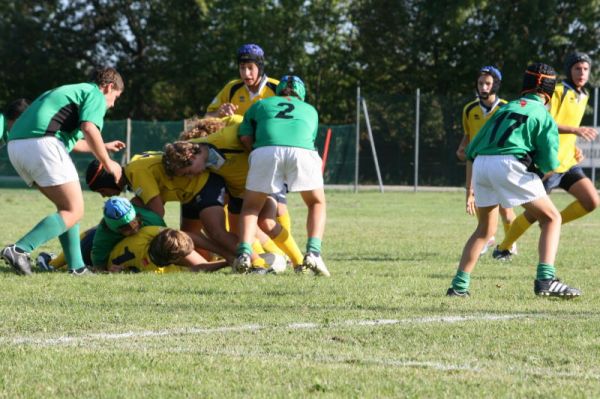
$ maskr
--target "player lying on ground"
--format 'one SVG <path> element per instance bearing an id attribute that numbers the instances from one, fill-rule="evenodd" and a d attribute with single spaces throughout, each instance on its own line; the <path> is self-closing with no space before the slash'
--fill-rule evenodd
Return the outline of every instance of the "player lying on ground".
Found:
<path id="1" fill-rule="evenodd" d="M 180 151 L 200 146 L 193 158 L 200 158 L 187 166 L 181 165 L 174 173 L 194 173 L 198 165 L 205 164 L 210 171 L 223 177 L 229 196 L 228 208 L 229 212 L 230 229 L 233 233 L 238 234 L 239 216 L 243 201 L 242 197 L 245 189 L 245 185 L 248 172 L 248 152 L 242 145 L 238 137 L 239 126 L 243 118 L 234 115 L 223 120 L 211 118 L 197 121 L 191 130 L 182 134 L 182 138 L 190 140 L 188 144 L 175 143 L 174 147 Z M 254 253 L 258 253 L 260 246 L 267 252 L 277 253 L 282 252 L 289 257 L 294 267 L 302 266 L 303 256 L 293 237 L 286 228 L 281 225 L 276 218 L 276 200 L 271 195 L 267 200 L 258 218 L 259 228 L 256 235 L 262 245 L 253 244 Z"/>
<path id="2" fill-rule="evenodd" d="M 109 250 L 107 266 L 97 269 L 112 272 L 128 271 L 132 272 L 149 271 L 159 273 L 164 273 L 176 271 L 214 271 L 226 266 L 226 261 L 208 262 L 194 249 L 197 243 L 203 244 L 202 238 L 160 226 L 142 226 L 141 219 L 136 213 L 135 209 L 127 199 L 120 197 L 113 197 L 105 202 L 103 220 L 97 228 L 87 230 L 80 241 L 84 258 L 89 258 L 96 243 L 95 236 L 102 226 L 123 238 Z M 56 259 L 49 261 L 50 255 L 42 253 L 38 259 L 38 267 L 46 270 L 59 269 L 64 266 L 64 254 L 59 255 Z"/>
<path id="3" fill-rule="evenodd" d="M 90 188 L 104 196 L 118 194 L 127 187 L 137 195 L 131 200 L 134 205 L 148 209 L 163 217 L 165 211 L 164 204 L 169 201 L 181 202 L 181 229 L 192 234 L 201 235 L 199 223 L 203 221 L 207 227 L 204 232 L 207 239 L 205 249 L 220 255 L 231 262 L 234 256 L 220 241 L 219 229 L 208 227 L 218 223 L 223 214 L 224 198 L 225 187 L 222 177 L 205 171 L 195 175 L 177 176 L 170 176 L 166 171 L 165 166 L 168 162 L 168 158 L 163 158 L 163 153 L 157 152 L 147 152 L 133 157 L 131 161 L 124 167 L 123 176 L 118 183 L 111 183 L 110 176 L 95 163 L 89 164 L 86 179 Z M 97 172 L 98 176 L 94 178 Z"/>

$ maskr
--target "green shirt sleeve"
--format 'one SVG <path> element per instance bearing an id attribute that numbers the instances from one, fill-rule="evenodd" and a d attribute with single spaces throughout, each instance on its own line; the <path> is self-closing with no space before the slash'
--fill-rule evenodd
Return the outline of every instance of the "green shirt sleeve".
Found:
<path id="1" fill-rule="evenodd" d="M 94 90 L 89 91 L 84 98 L 80 106 L 79 117 L 79 123 L 86 122 L 90 122 L 97 126 L 99 130 L 102 130 L 104 118 L 106 111 L 106 100 L 99 88 L 95 87 Z"/>
<path id="2" fill-rule="evenodd" d="M 3 115 L 3 114 L 0 113 L 0 148 L 4 147 L 6 145 L 7 141 L 7 131 L 5 123 L 5 119 Z"/>
<path id="3" fill-rule="evenodd" d="M 255 135 L 256 121 L 256 111 L 260 103 L 259 102 L 252 105 L 245 114 L 242 122 L 239 128 L 238 136 L 251 136 Z"/>
<path id="4" fill-rule="evenodd" d="M 142 227 L 151 226 L 159 226 L 166 227 L 166 223 L 165 223 L 163 218 L 156 213 L 151 210 L 142 207 L 134 206 L 134 210 L 135 208 L 137 215 L 141 216 L 142 223 Z"/>

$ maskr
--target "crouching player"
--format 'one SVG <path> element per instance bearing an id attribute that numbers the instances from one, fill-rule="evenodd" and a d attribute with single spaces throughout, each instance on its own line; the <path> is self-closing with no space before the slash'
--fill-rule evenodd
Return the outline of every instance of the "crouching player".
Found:
<path id="1" fill-rule="evenodd" d="M 521 98 L 510 102 L 499 110 L 482 128 L 466 150 L 467 160 L 473 163 L 473 183 L 475 187 L 475 202 L 480 211 L 478 226 L 465 245 L 457 272 L 447 292 L 448 296 L 469 297 L 470 275 L 476 264 L 481 250 L 496 229 L 498 205 L 509 208 L 521 205 L 539 221 L 541 232 L 539 243 L 539 259 L 533 293 L 540 296 L 574 297 L 582 295 L 578 289 L 567 286 L 556 278 L 554 263 L 559 241 L 561 221 L 560 214 L 545 192 L 542 180 L 531 168 L 534 164 L 542 173 L 549 173 L 559 166 L 558 157 L 558 127 L 544 106 L 551 100 L 556 82 L 556 74 L 552 67 L 541 63 L 529 65 L 524 74 Z"/>
<path id="2" fill-rule="evenodd" d="M 329 276 L 330 274 L 321 257 L 321 242 L 325 226 L 326 214 L 326 206 L 321 167 L 322 163 L 314 144 L 318 127 L 318 114 L 315 108 L 305 102 L 305 86 L 301 79 L 295 76 L 288 75 L 283 77 L 276 89 L 276 96 L 270 97 L 252 105 L 246 113 L 238 134 L 241 141 L 248 150 L 252 149 L 249 159 L 249 168 L 241 213 L 240 236 L 234 268 L 239 272 L 246 272 L 251 266 L 252 243 L 256 234 L 258 216 L 262 209 L 269 194 L 281 192 L 287 182 L 290 191 L 299 191 L 308 208 L 307 223 L 307 231 L 308 235 L 307 250 L 302 263 L 295 270 L 299 272 L 311 270 L 318 275 Z"/>

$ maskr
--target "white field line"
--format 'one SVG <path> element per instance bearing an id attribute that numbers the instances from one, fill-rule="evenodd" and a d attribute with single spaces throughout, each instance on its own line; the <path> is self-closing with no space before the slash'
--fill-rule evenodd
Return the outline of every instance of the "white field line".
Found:
<path id="1" fill-rule="evenodd" d="M 153 337 L 191 335 L 218 334 L 234 332 L 257 331 L 265 329 L 271 329 L 305 330 L 309 329 L 371 326 L 372 327 L 400 324 L 454 323 L 474 321 L 502 321 L 522 318 L 535 317 L 531 315 L 519 314 L 499 315 L 486 314 L 470 316 L 433 316 L 420 318 L 402 319 L 358 320 L 350 320 L 334 323 L 293 323 L 285 325 L 266 325 L 252 324 L 236 326 L 207 328 L 180 328 L 160 330 L 132 331 L 120 333 L 95 333 L 78 336 L 63 336 L 55 338 L 44 338 L 23 336 L 17 337 L 0 337 L 0 345 L 29 345 L 46 346 L 79 344 L 91 340 L 98 340 L 105 341 Z"/>

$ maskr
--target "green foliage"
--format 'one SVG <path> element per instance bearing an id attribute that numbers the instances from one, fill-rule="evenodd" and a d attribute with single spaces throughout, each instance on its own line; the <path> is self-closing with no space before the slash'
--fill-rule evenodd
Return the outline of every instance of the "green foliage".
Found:
<path id="1" fill-rule="evenodd" d="M 212 274 L 142 275 L 100 275 L 76 279 L 62 273 L 37 274 L 25 279 L 0 266 L 3 299 L 0 303 L 0 381 L 3 397 L 18 398 L 43 397 L 137 398 L 160 397 L 304 397 L 315 395 L 333 397 L 594 397 L 600 390 L 600 374 L 597 325 L 600 302 L 597 261 L 600 252 L 594 232 L 600 228 L 600 212 L 563 226 L 556 270 L 567 283 L 582 289 L 585 296 L 575 301 L 547 300 L 532 295 L 539 229 L 531 228 L 519 242 L 519 255 L 510 263 L 498 263 L 487 257 L 481 258 L 473 274 L 470 300 L 443 296 L 455 271 L 463 244 L 475 227 L 475 219 L 464 214 L 464 193 L 353 193 L 328 191 L 328 221 L 322 250 L 333 277 L 326 279 L 295 275 L 290 271 L 280 276 L 237 276 L 225 271 Z M 1 243 L 11 242 L 54 208 L 36 190 L 0 190 Z M 305 207 L 297 194 L 289 194 L 294 236 L 303 248 Z M 102 199 L 86 191 L 86 214 L 82 227 L 90 227 L 100 218 Z M 167 224 L 176 227 L 179 219 L 178 205 L 167 207 Z M 567 194 L 555 194 L 553 199 L 561 209 L 572 200 Z M 42 249 L 58 251 L 58 240 L 52 240 Z"/>
<path id="2" fill-rule="evenodd" d="M 472 98 L 476 71 L 483 65 L 495 64 L 501 68 L 504 77 L 500 93 L 503 98 L 512 99 L 518 96 L 524 68 L 531 61 L 544 61 L 562 73 L 564 56 L 575 49 L 589 53 L 594 61 L 600 61 L 597 45 L 600 40 L 600 1 L 578 0 L 477 1 L 471 0 L 313 0 L 261 0 L 245 1 L 223 0 L 83 0 L 59 1 L 3 0 L 0 26 L 0 106 L 18 97 L 34 98 L 51 87 L 85 79 L 92 66 L 109 64 L 117 67 L 125 77 L 126 90 L 109 115 L 111 119 L 177 120 L 203 114 L 211 100 L 227 81 L 239 77 L 234 53 L 241 44 L 252 42 L 261 45 L 266 53 L 266 73 L 276 78 L 289 72 L 297 73 L 307 83 L 307 99 L 316 106 L 323 124 L 347 124 L 355 122 L 357 84 L 368 104 L 375 140 L 386 180 L 398 184 L 412 184 L 411 158 L 414 151 L 415 89 L 420 88 L 425 101 L 421 103 L 423 142 L 428 164 L 435 163 L 445 170 L 456 165 L 452 155 L 461 136 L 460 115 L 463 105 Z M 374 170 L 361 170 L 361 181 L 374 182 Z M 361 164 L 372 164 L 369 151 L 363 151 Z M 446 175 L 441 184 L 458 184 L 455 177 Z M 427 184 L 433 183 L 439 176 L 434 173 L 424 177 Z M 363 128 L 362 148 L 370 149 Z"/>

